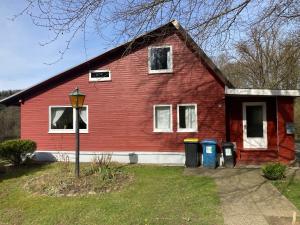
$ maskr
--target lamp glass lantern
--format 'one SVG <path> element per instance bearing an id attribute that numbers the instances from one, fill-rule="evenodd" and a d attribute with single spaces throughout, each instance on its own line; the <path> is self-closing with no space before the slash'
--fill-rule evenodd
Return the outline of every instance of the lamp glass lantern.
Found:
<path id="1" fill-rule="evenodd" d="M 84 103 L 85 98 L 85 94 L 81 93 L 78 87 L 76 89 L 69 94 L 70 101 L 73 108 L 82 108 Z"/>

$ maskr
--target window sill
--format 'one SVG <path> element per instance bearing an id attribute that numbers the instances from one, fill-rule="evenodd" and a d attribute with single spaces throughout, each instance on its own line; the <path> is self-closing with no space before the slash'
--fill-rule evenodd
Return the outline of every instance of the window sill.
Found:
<path id="1" fill-rule="evenodd" d="M 69 131 L 61 130 L 57 131 L 51 130 L 47 132 L 49 133 L 47 134 L 74 134 L 76 133 L 75 130 L 67 130 Z M 80 134 L 83 133 L 83 134 L 85 133 L 89 133 L 89 132 L 88 130 L 84 130 L 79 132 Z"/>
<path id="2" fill-rule="evenodd" d="M 173 133 L 173 131 L 171 130 L 164 130 L 166 131 L 162 130 L 153 130 L 154 133 Z"/>
<path id="3" fill-rule="evenodd" d="M 98 82 L 110 82 L 113 80 L 111 79 L 102 79 L 104 80 L 100 79 L 98 79 L 92 80 L 94 79 L 89 79 L 90 84 L 91 83 Z"/>
<path id="4" fill-rule="evenodd" d="M 177 133 L 196 133 L 199 131 L 197 130 L 177 130 Z"/>
<path id="5" fill-rule="evenodd" d="M 161 74 L 173 74 L 173 70 L 152 70 L 148 71 L 149 76 L 150 75 Z"/>

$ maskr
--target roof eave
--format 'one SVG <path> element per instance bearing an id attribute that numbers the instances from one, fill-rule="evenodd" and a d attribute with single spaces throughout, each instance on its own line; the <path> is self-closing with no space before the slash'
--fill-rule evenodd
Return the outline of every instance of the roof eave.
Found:
<path id="1" fill-rule="evenodd" d="M 221 71 L 215 64 L 207 55 L 199 46 L 188 33 L 180 24 L 177 20 L 176 20 L 171 21 L 171 22 L 177 30 L 181 32 L 181 34 L 185 36 L 187 40 L 198 54 L 200 57 L 204 62 L 217 76 L 224 84 L 226 86 L 232 88 L 234 88 L 234 86 Z"/>
<path id="2" fill-rule="evenodd" d="M 247 88 L 242 89 L 230 88 L 226 87 L 225 90 L 225 95 L 232 96 L 280 96 L 299 97 L 300 95 L 300 90 L 284 90 L 276 89 L 278 90 L 272 89 L 245 89 Z"/>

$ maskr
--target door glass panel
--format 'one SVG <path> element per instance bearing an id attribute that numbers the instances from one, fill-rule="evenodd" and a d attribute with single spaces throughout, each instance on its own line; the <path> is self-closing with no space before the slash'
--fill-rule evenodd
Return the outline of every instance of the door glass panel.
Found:
<path id="1" fill-rule="evenodd" d="M 246 106 L 246 111 L 247 129 L 247 137 L 263 137 L 263 107 L 261 106 Z"/>

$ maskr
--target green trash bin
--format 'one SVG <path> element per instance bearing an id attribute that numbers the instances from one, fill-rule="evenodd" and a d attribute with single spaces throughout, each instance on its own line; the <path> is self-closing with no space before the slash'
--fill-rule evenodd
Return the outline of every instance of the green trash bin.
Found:
<path id="1" fill-rule="evenodd" d="M 186 138 L 188 139 L 184 139 L 185 151 L 185 166 L 189 168 L 192 168 L 200 166 L 200 162 L 199 151 L 200 151 L 199 140 L 198 138 Z"/>

